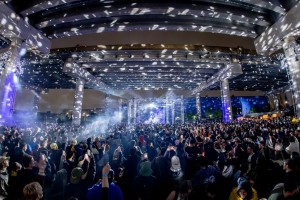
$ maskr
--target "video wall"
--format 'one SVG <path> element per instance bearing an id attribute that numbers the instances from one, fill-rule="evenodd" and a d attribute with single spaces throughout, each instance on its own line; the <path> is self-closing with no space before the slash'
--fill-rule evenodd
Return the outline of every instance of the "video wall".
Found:
<path id="1" fill-rule="evenodd" d="M 160 102 L 154 101 L 156 102 L 149 102 L 143 103 L 139 105 L 139 109 L 137 119 L 137 121 L 140 123 L 150 124 L 163 123 L 161 124 L 165 123 L 165 105 Z"/>
<path id="2" fill-rule="evenodd" d="M 233 118 L 235 119 L 241 116 L 251 113 L 257 113 L 266 112 L 270 111 L 270 108 L 267 97 L 263 96 L 241 97 L 231 96 L 231 102 Z M 222 120 L 222 109 L 221 111 L 222 106 L 221 97 L 200 97 L 201 107 L 201 115 L 203 119 Z M 184 100 L 185 110 L 185 120 L 188 121 L 195 120 L 197 114 L 196 103 L 196 98 L 187 98 Z"/>

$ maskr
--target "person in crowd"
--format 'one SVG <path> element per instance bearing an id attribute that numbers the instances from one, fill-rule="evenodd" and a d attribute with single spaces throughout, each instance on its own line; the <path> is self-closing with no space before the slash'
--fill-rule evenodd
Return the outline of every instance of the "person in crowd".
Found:
<path id="1" fill-rule="evenodd" d="M 87 178 L 86 177 L 86 173 L 85 175 L 83 169 L 79 167 L 76 167 L 72 170 L 71 175 L 71 176 L 69 184 L 66 185 L 64 191 L 64 199 L 67 199 L 71 197 L 75 197 L 81 200 L 85 200 L 86 198 L 86 193 L 87 189 L 84 184 L 83 179 Z"/>
<path id="2" fill-rule="evenodd" d="M 199 153 L 200 155 L 199 149 L 196 144 L 196 140 L 194 139 L 192 139 L 186 143 L 186 146 L 184 150 L 185 151 L 186 159 L 186 170 L 185 172 L 186 178 L 191 179 L 197 171 L 197 158 Z M 210 143 L 208 139 L 207 141 L 204 145 L 205 153 L 209 154 L 209 153 L 213 147 L 211 145 L 211 141 Z"/>
<path id="3" fill-rule="evenodd" d="M 4 156 L 0 156 L 0 195 L 1 195 L 5 197 L 9 196 L 8 195 L 9 185 L 9 175 L 7 169 L 9 166 L 9 157 Z"/>
<path id="4" fill-rule="evenodd" d="M 184 172 L 182 171 L 179 157 L 175 155 L 171 159 L 171 166 L 169 172 L 169 178 L 168 183 L 173 186 L 176 186 L 180 184 L 184 179 Z"/>
<path id="5" fill-rule="evenodd" d="M 42 186 L 44 185 L 45 175 L 46 164 L 45 155 L 41 154 L 40 157 L 40 159 L 38 163 L 35 163 L 35 162 L 34 158 L 30 155 L 24 155 L 23 160 L 23 167 L 22 169 L 18 171 L 17 182 L 17 188 L 16 188 L 19 195 L 21 196 L 24 186 L 28 184 L 33 182 L 37 182 Z"/>
<path id="6" fill-rule="evenodd" d="M 108 174 L 111 168 L 108 162 L 103 168 L 102 171 L 102 190 L 100 198 L 102 200 L 109 200 L 109 187 Z"/>
<path id="7" fill-rule="evenodd" d="M 43 198 L 43 190 L 41 185 L 37 182 L 33 182 L 28 184 L 23 188 L 23 200 L 39 200 Z"/>
<path id="8" fill-rule="evenodd" d="M 91 126 L 83 126 L 75 127 L 71 125 L 50 123 L 46 125 L 42 124 L 28 128 L 18 127 L 0 127 L 0 144 L 2 156 L 9 156 L 8 179 L 8 198 L 18 200 L 22 198 L 22 192 L 25 185 L 34 182 L 39 182 L 44 191 L 44 199 L 64 199 L 66 193 L 69 198 L 86 199 L 88 188 L 93 186 L 101 178 L 102 189 L 100 194 L 106 194 L 105 200 L 109 198 L 109 183 L 106 175 L 110 176 L 108 170 L 101 176 L 101 171 L 97 171 L 98 177 L 95 177 L 95 164 L 103 161 L 102 168 L 106 170 L 108 160 L 115 172 L 115 184 L 120 186 L 124 200 L 145 199 L 148 194 L 156 196 L 151 198 L 166 200 L 171 193 L 175 194 L 175 199 L 179 198 L 192 200 L 197 199 L 228 199 L 233 187 L 238 187 L 243 182 L 251 182 L 252 186 L 257 192 L 258 198 L 270 196 L 274 185 L 291 180 L 299 182 L 300 160 L 298 151 L 293 149 L 298 140 L 294 140 L 294 134 L 297 129 L 296 125 L 291 124 L 288 118 L 248 121 L 234 121 L 228 124 L 217 122 L 205 122 L 194 124 L 138 124 L 129 126 L 123 125 L 109 126 L 106 133 L 99 134 L 99 130 L 91 131 Z M 272 140 L 272 145 L 276 151 L 277 138 L 282 140 L 282 154 L 285 159 L 289 156 L 284 169 L 281 165 L 282 161 L 270 154 L 270 149 L 266 144 L 270 144 L 270 135 Z M 180 193 L 180 183 L 185 182 L 184 178 L 191 179 L 191 188 Z M 30 151 L 25 147 L 27 143 L 38 147 Z M 296 199 L 300 199 L 296 193 L 289 197 Z M 248 187 L 244 187 L 245 192 L 251 193 Z M 106 152 L 105 147 L 110 145 L 110 150 Z M 285 191 L 292 192 L 287 185 Z M 63 143 L 67 144 L 71 140 L 66 149 Z M 17 164 L 15 160 L 20 160 L 21 164 Z M 34 142 L 34 138 L 39 138 Z M 250 198 L 247 194 L 245 198 Z"/>
<path id="9" fill-rule="evenodd" d="M 166 150 L 165 146 L 161 148 L 159 148 L 158 155 L 158 156 L 153 159 L 151 163 L 151 168 L 153 172 L 152 175 L 156 177 L 158 182 L 161 183 L 161 187 L 159 189 L 159 194 L 161 197 L 162 198 L 167 196 L 170 188 L 169 187 L 170 181 L 169 183 L 170 166 L 167 158 L 163 156 L 165 154 Z"/>
<path id="10" fill-rule="evenodd" d="M 259 141 L 259 155 L 257 156 L 262 157 L 263 157 L 267 160 L 271 159 L 270 158 L 270 153 L 268 148 L 266 147 L 265 142 L 266 141 L 263 140 Z"/>
<path id="11" fill-rule="evenodd" d="M 239 183 L 238 187 L 235 187 L 232 191 L 230 195 L 229 200 L 258 200 L 258 198 L 257 193 L 255 189 L 251 187 L 251 184 L 247 181 L 241 181 L 243 182 Z"/>
<path id="12" fill-rule="evenodd" d="M 300 177 L 299 164 L 299 159 L 288 159 L 284 162 L 283 167 L 284 171 L 285 169 L 285 175 L 284 179 L 287 180 L 293 180 L 297 183 L 300 183 Z"/>
<path id="13" fill-rule="evenodd" d="M 299 147 L 299 143 L 298 139 L 294 136 L 290 136 L 289 139 L 289 145 L 290 146 L 286 147 L 286 152 L 291 156 L 293 152 L 295 152 L 299 154 L 300 154 Z"/>
<path id="14" fill-rule="evenodd" d="M 54 174 L 59 170 L 60 166 L 61 159 L 62 153 L 62 149 L 59 149 L 58 145 L 56 144 L 58 143 L 53 143 L 51 144 L 50 145 L 50 157 L 52 173 L 54 173 Z"/>
<path id="15" fill-rule="evenodd" d="M 124 196 L 129 199 L 133 198 L 132 195 L 133 195 L 133 191 L 131 191 L 134 178 L 138 175 L 138 167 L 140 160 L 141 162 L 141 157 L 139 156 L 135 147 L 132 147 L 130 150 L 130 156 L 124 161 L 123 166 L 124 168 L 122 173 L 121 171 L 122 179 L 122 183 L 121 183 L 123 191 L 124 191 Z"/>
<path id="16" fill-rule="evenodd" d="M 275 144 L 274 148 L 275 154 L 275 160 L 282 160 L 284 159 L 283 150 L 283 145 L 282 140 L 281 138 L 277 138 Z"/>
<path id="17" fill-rule="evenodd" d="M 64 168 L 56 172 L 56 175 L 51 187 L 48 194 L 47 195 L 47 199 L 50 200 L 64 199 L 64 193 L 65 195 L 64 189 L 65 191 L 66 186 L 68 183 L 68 179 L 67 170 Z"/>
<path id="18" fill-rule="evenodd" d="M 221 171 L 215 166 L 211 165 L 208 165 L 207 162 L 206 158 L 204 156 L 200 156 L 197 161 L 200 167 L 200 168 L 192 179 L 192 181 L 191 179 L 192 185 L 196 192 L 197 197 L 199 198 L 203 195 L 205 190 L 205 186 L 208 184 L 214 184 L 218 185 L 220 182 L 221 175 Z"/>
<path id="19" fill-rule="evenodd" d="M 106 164 L 107 163 L 109 162 L 110 158 L 109 156 L 110 146 L 109 144 L 103 144 L 103 154 L 102 158 L 98 161 L 97 166 L 101 172 L 102 170 L 102 169 Z"/>
<path id="20" fill-rule="evenodd" d="M 282 200 L 286 199 L 293 200 L 298 200 L 299 198 L 299 189 L 295 181 L 291 180 L 287 180 L 286 182 L 277 184 L 273 189 L 271 192 L 269 198 L 268 196 L 268 200 Z"/>
<path id="21" fill-rule="evenodd" d="M 117 172 L 121 166 L 122 162 L 123 164 L 124 157 L 123 155 L 121 146 L 118 146 L 115 150 L 112 158 L 112 162 L 111 167 L 114 171 L 115 172 Z"/>
<path id="22" fill-rule="evenodd" d="M 13 159 L 14 162 L 22 163 L 23 158 L 24 154 L 28 154 L 26 153 L 27 149 L 27 144 L 23 142 L 19 142 L 17 147 L 15 147 Z"/>
<path id="23" fill-rule="evenodd" d="M 121 189 L 116 185 L 114 183 L 114 172 L 111 168 L 110 171 L 107 173 L 102 174 L 102 177 L 106 177 L 107 176 L 109 184 L 108 187 L 108 200 L 123 200 L 123 197 Z M 102 200 L 101 195 L 102 197 L 102 182 L 98 183 L 100 184 L 96 184 L 92 187 L 88 189 L 87 196 L 87 200 Z"/>
<path id="24" fill-rule="evenodd" d="M 157 178 L 152 175 L 151 162 L 147 160 L 148 161 L 141 162 L 139 171 L 138 175 L 134 178 L 133 182 L 134 194 L 134 198 L 131 200 L 150 200 L 157 199 L 158 193 L 159 184 L 157 180 Z"/>
<path id="25" fill-rule="evenodd" d="M 265 141 L 266 141 L 266 147 L 268 148 L 270 157 L 273 159 L 275 156 L 274 148 L 276 141 L 275 136 L 274 138 L 273 133 L 269 133 Z"/>
<path id="26" fill-rule="evenodd" d="M 205 187 L 205 194 L 204 199 L 207 200 L 223 200 L 223 199 L 225 200 L 224 196 L 220 193 L 220 189 L 217 185 L 212 183 L 213 184 L 207 184 Z M 225 199 L 227 200 L 227 198 Z"/>
<path id="27" fill-rule="evenodd" d="M 72 169 L 73 168 L 74 168 L 78 162 L 79 154 L 79 150 L 77 146 L 77 140 L 73 138 L 70 143 L 71 144 L 66 147 L 66 157 L 67 161 Z"/>
<path id="28" fill-rule="evenodd" d="M 255 149 L 254 144 L 249 144 L 247 148 L 248 157 L 247 160 L 249 166 L 248 167 L 248 174 L 252 174 L 255 168 L 257 163 L 257 159 L 258 155 L 255 153 Z"/>
<path id="29" fill-rule="evenodd" d="M 233 141 L 234 142 L 233 153 L 233 157 L 237 159 L 240 163 L 244 162 L 246 157 L 246 150 L 241 143 L 241 139 L 239 137 L 235 137 Z"/>
<path id="30" fill-rule="evenodd" d="M 178 186 L 178 189 L 171 191 L 166 200 L 187 200 L 191 198 L 192 194 L 192 185 L 190 180 L 186 180 L 182 182 L 181 183 L 179 188 Z"/>
<path id="31" fill-rule="evenodd" d="M 49 156 L 49 152 L 47 146 L 48 148 L 48 139 L 46 139 L 43 137 L 41 137 L 40 146 L 39 150 L 38 148 L 38 153 L 41 154 L 41 153 L 45 155 L 47 157 Z"/>
<path id="32" fill-rule="evenodd" d="M 9 182 L 9 189 L 8 191 L 9 199 L 17 199 L 18 197 L 18 195 L 15 190 L 16 189 L 18 188 L 18 172 L 22 169 L 22 165 L 19 163 L 15 162 L 11 164 L 10 165 L 11 169 L 10 167 Z"/>

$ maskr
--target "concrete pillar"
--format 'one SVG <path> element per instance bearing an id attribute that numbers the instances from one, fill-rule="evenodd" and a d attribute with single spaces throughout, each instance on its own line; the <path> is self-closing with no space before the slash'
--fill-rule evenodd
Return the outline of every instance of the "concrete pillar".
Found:
<path id="1" fill-rule="evenodd" d="M 140 103 L 140 99 L 136 99 L 136 123 L 140 123 L 140 114 L 139 110 L 141 109 L 139 109 Z"/>
<path id="2" fill-rule="evenodd" d="M 272 96 L 274 104 L 274 110 L 277 111 L 279 110 L 279 100 L 277 94 L 276 94 L 272 95 Z"/>
<path id="3" fill-rule="evenodd" d="M 181 96 L 181 122 L 183 125 L 185 121 L 184 118 L 184 113 L 185 115 L 184 110 L 184 99 L 182 94 Z"/>
<path id="4" fill-rule="evenodd" d="M 166 97 L 166 124 L 169 124 L 169 99 L 170 98 Z"/>
<path id="5" fill-rule="evenodd" d="M 283 46 L 284 51 L 287 61 L 288 67 L 288 71 L 290 78 L 292 82 L 292 86 L 291 88 L 293 91 L 293 97 L 295 105 L 295 113 L 299 121 L 300 119 L 300 60 L 299 62 L 300 56 L 300 45 L 296 43 L 295 38 L 291 36 L 286 38 L 285 38 Z"/>
<path id="6" fill-rule="evenodd" d="M 111 114 L 109 112 L 109 94 L 105 94 L 105 97 L 104 102 L 105 100 L 104 105 L 105 113 L 106 115 L 109 114 L 107 115 Z"/>
<path id="7" fill-rule="evenodd" d="M 118 101 L 119 105 L 119 113 L 122 113 L 122 109 L 123 99 L 119 99 Z"/>
<path id="8" fill-rule="evenodd" d="M 196 93 L 196 103 L 197 117 L 200 121 L 201 119 L 201 106 L 200 97 L 200 93 Z"/>
<path id="9" fill-rule="evenodd" d="M 232 115 L 231 100 L 229 86 L 228 79 L 226 78 L 227 79 L 220 80 L 221 85 L 220 87 L 221 91 L 222 109 L 223 118 L 223 122 L 227 123 L 232 121 Z"/>
<path id="10" fill-rule="evenodd" d="M 135 97 L 133 100 L 133 123 L 136 124 L 137 122 L 137 100 Z"/>
<path id="11" fill-rule="evenodd" d="M 6 55 L 2 55 L 7 57 L 9 57 L 4 64 L 4 68 L 2 71 L 0 81 L 0 95 L 1 105 L 0 103 L 1 111 L 0 117 L 2 125 L 3 124 L 5 124 L 9 125 L 13 124 L 13 115 L 16 93 L 16 84 L 18 83 L 18 79 L 17 74 L 18 76 L 20 58 L 26 51 L 25 45 L 21 39 L 17 38 L 11 38 L 11 44 L 7 51 L 7 52 L 2 53 Z"/>
<path id="12" fill-rule="evenodd" d="M 173 99 L 171 106 L 171 115 L 172 119 L 171 120 L 172 124 L 175 124 L 175 102 Z"/>
<path id="13" fill-rule="evenodd" d="M 41 97 L 40 98 L 41 91 L 37 90 L 35 91 L 34 92 L 33 107 L 32 109 L 33 113 L 37 114 L 37 113 L 39 109 L 39 104 Z"/>
<path id="14" fill-rule="evenodd" d="M 81 124 L 81 121 L 82 105 L 84 91 L 84 87 L 85 81 L 83 79 L 79 78 L 76 81 L 76 86 L 74 99 L 73 114 L 72 124 L 78 126 Z"/>
<path id="15" fill-rule="evenodd" d="M 174 123 L 175 125 L 175 100 L 173 100 L 171 106 L 172 121 L 171 119 L 173 125 Z"/>
<path id="16" fill-rule="evenodd" d="M 132 118 L 132 109 L 133 101 L 131 98 L 128 102 L 128 124 L 131 124 L 132 120 L 131 122 Z"/>

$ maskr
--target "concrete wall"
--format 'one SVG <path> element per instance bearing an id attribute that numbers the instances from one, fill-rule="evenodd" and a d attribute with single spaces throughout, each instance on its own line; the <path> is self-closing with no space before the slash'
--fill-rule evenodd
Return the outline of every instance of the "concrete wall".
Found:
<path id="1" fill-rule="evenodd" d="M 23 89 L 21 90 L 17 90 L 16 96 L 15 109 L 16 110 L 21 110 L 28 111 L 33 109 L 34 95 L 34 94 L 31 90 L 27 89 Z"/>
<path id="2" fill-rule="evenodd" d="M 56 39 L 51 40 L 52 44 L 52 49 L 54 48 L 75 47 L 76 45 L 83 46 L 106 45 L 112 45 L 135 44 L 183 44 L 181 45 L 189 44 L 193 45 L 198 44 L 207 46 L 228 47 L 235 47 L 239 46 L 248 49 L 255 49 L 254 44 L 254 38 L 241 37 L 233 35 L 220 34 L 216 33 L 201 32 L 197 32 L 163 31 L 131 31 L 129 32 L 107 32 L 67 37 Z"/>

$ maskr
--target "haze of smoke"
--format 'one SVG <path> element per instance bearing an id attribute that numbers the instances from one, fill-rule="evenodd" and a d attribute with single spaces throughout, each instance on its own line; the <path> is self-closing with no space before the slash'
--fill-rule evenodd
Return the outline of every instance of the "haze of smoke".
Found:
<path id="1" fill-rule="evenodd" d="M 82 133 L 85 135 L 89 135 L 89 136 L 93 135 L 97 136 L 101 135 L 106 136 L 110 134 L 108 129 L 122 122 L 122 113 L 115 111 L 112 115 L 108 113 L 98 117 L 90 123 L 87 126 L 84 132 Z"/>

